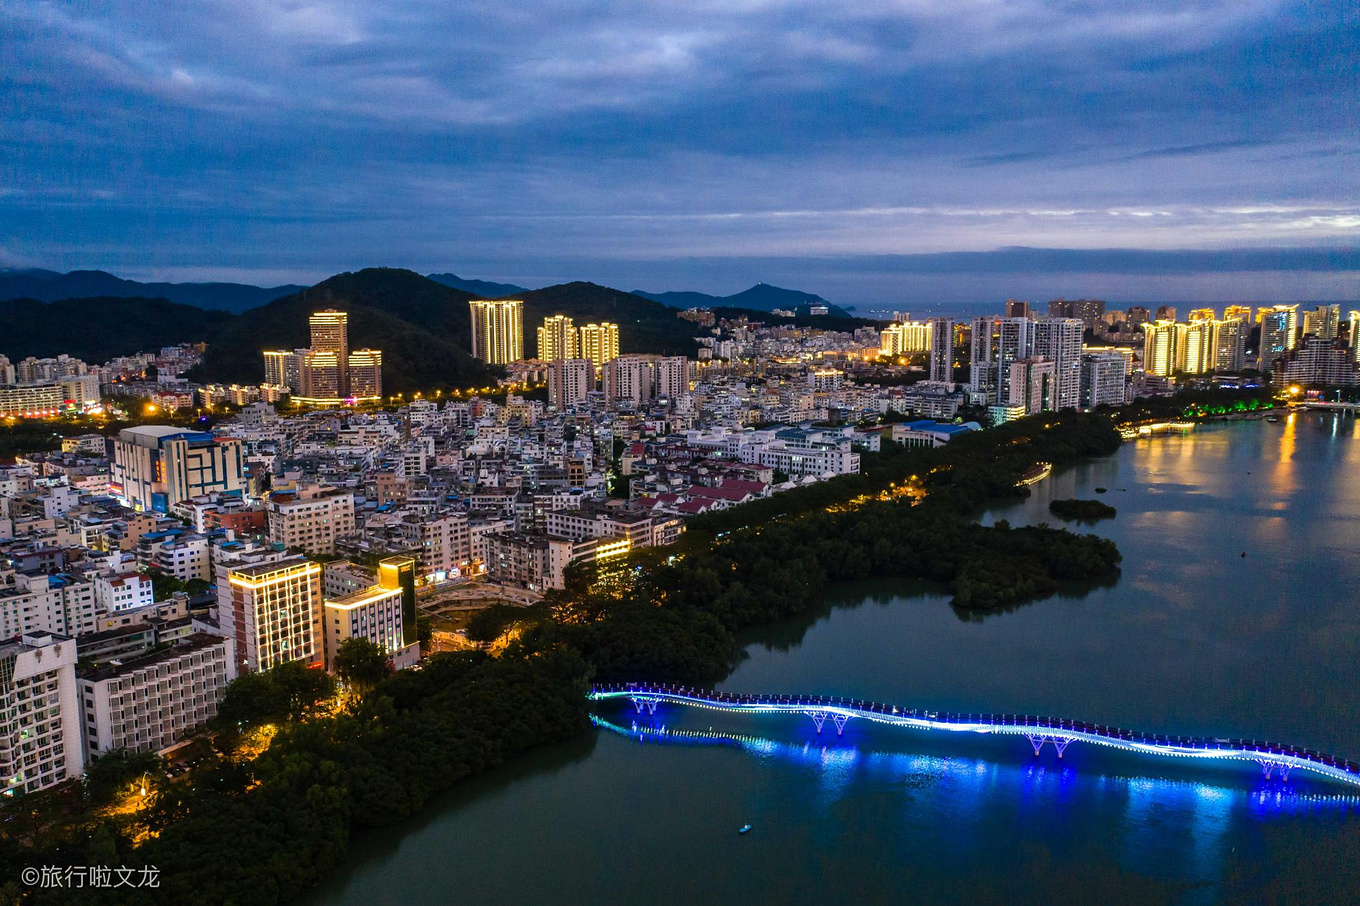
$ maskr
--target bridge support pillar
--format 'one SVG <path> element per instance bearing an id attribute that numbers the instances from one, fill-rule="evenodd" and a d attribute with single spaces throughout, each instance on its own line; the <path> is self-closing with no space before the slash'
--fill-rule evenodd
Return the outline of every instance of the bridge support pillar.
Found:
<path id="1" fill-rule="evenodd" d="M 835 713 L 831 715 L 836 726 L 838 736 L 843 735 L 843 731 L 846 724 L 851 717 L 851 715 L 846 715 Z"/>
<path id="2" fill-rule="evenodd" d="M 1287 764 L 1279 763 L 1264 759 L 1256 759 L 1257 763 L 1261 766 L 1265 779 L 1270 779 L 1273 773 L 1278 771 L 1278 776 L 1281 781 L 1287 781 L 1292 766 Z"/>
<path id="3" fill-rule="evenodd" d="M 812 719 L 816 727 L 816 733 L 821 734 L 824 722 L 827 716 L 827 712 L 823 711 L 805 711 L 804 713 Z"/>
<path id="4" fill-rule="evenodd" d="M 1067 746 L 1073 741 L 1073 737 L 1059 736 L 1048 734 L 1025 734 L 1033 749 L 1036 757 L 1040 754 L 1043 747 L 1046 743 L 1051 743 L 1057 751 L 1057 755 L 1061 759 Z"/>
<path id="5" fill-rule="evenodd" d="M 656 697 L 644 696 L 630 696 L 630 699 L 634 705 L 637 713 L 641 714 L 645 706 L 649 714 L 654 715 L 659 701 Z"/>

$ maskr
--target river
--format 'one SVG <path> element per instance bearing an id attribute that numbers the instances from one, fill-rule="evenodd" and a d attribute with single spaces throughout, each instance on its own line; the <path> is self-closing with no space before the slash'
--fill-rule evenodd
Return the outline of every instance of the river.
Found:
<path id="1" fill-rule="evenodd" d="M 637 716 L 626 702 L 597 712 L 622 732 L 600 729 L 575 743 L 531 756 L 441 797 L 418 821 L 355 840 L 350 867 L 309 897 L 313 903 L 606 903 L 1045 902 L 1082 897 L 1103 902 L 1207 902 L 1278 897 L 1316 902 L 1354 900 L 1360 890 L 1360 800 L 1348 789 L 1295 775 L 1285 784 L 1249 769 L 1186 764 L 1072 745 L 1060 761 L 1049 747 L 1038 757 L 1017 737 L 938 735 L 850 723 L 841 739 L 801 717 L 731 716 L 662 706 L 654 721 L 670 728 L 715 731 L 712 739 L 654 742 L 629 735 Z M 839 588 L 820 612 L 765 628 L 748 638 L 747 657 L 721 688 L 738 691 L 839 694 L 938 710 L 1048 714 L 1159 732 L 1268 738 L 1360 759 L 1360 606 L 1360 441 L 1360 423 L 1346 415 L 1298 414 L 1279 421 L 1209 425 L 1187 435 L 1129 442 L 1116 455 L 1057 472 L 1026 500 L 986 513 L 985 521 L 1060 523 L 1046 510 L 1050 499 L 1078 496 L 1108 501 L 1120 514 L 1088 528 L 1115 540 L 1124 556 L 1123 575 L 1113 587 L 1082 589 L 975 622 L 958 618 L 939 589 L 883 581 Z"/>

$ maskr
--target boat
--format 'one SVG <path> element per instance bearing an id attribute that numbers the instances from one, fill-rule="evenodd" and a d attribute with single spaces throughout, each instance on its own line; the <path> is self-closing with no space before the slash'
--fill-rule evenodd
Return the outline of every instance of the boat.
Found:
<path id="1" fill-rule="evenodd" d="M 752 825 L 748 823 L 744 825 L 739 829 L 738 833 L 742 835 L 746 834 L 752 830 Z"/>
<path id="2" fill-rule="evenodd" d="M 1278 423 L 1281 419 L 1275 415 L 1270 415 L 1265 419 L 1269 422 L 1274 423 Z"/>

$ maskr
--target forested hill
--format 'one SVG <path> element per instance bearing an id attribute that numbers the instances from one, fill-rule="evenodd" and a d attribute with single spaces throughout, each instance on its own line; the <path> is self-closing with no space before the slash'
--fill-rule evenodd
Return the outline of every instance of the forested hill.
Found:
<path id="1" fill-rule="evenodd" d="M 103 271 L 87 270 L 64 273 L 40 269 L 0 270 L 0 300 L 27 298 L 48 301 L 94 297 L 129 298 L 160 298 L 205 309 L 226 311 L 234 313 L 241 312 L 302 289 L 296 285 L 265 287 L 233 283 L 144 283 L 123 279 Z"/>
<path id="2" fill-rule="evenodd" d="M 102 363 L 112 358 L 185 342 L 214 342 L 234 318 L 231 314 L 174 303 L 161 298 L 128 298 L 92 297 L 46 302 L 33 299 L 0 300 L 0 352 L 14 362 L 29 356 L 52 357 L 65 353 L 92 363 Z"/>
<path id="3" fill-rule="evenodd" d="M 633 294 L 587 282 L 572 282 L 514 295 L 524 301 L 525 354 L 536 355 L 536 328 L 545 317 L 560 313 L 572 317 L 577 326 L 592 322 L 609 321 L 619 324 L 620 351 L 694 356 L 697 345 L 694 339 L 703 329 L 678 317 L 678 310 Z"/>
<path id="4" fill-rule="evenodd" d="M 336 275 L 316 285 L 239 315 L 221 332 L 191 376 L 194 380 L 228 382 L 257 382 L 263 379 L 263 350 L 303 348 L 310 344 L 308 317 L 314 311 L 332 307 L 348 312 L 350 348 L 379 348 L 383 353 L 384 390 L 391 393 L 446 389 L 487 383 L 492 377 L 486 365 L 470 357 L 470 293 L 448 287 L 405 269 L 373 268 Z"/>

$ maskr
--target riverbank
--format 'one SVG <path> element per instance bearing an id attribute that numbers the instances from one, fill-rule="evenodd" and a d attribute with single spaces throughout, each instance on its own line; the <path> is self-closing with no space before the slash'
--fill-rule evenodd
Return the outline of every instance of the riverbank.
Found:
<path id="1" fill-rule="evenodd" d="M 985 502 L 1025 494 L 1016 483 L 1035 462 L 1069 463 L 1118 449 L 1119 441 L 1107 417 L 1063 412 L 963 437 L 937 450 L 896 450 L 868 459 L 864 473 L 779 496 L 780 518 L 761 519 L 766 500 L 737 516 L 736 509 L 702 522 L 676 548 L 642 551 L 608 572 L 576 572 L 568 589 L 529 609 L 537 624 L 516 626 L 501 658 L 451 653 L 430 658 L 421 670 L 395 676 L 344 713 L 284 725 L 264 754 L 247 764 L 213 751 L 187 783 L 177 784 L 133 822 L 100 821 L 77 839 L 11 841 L 8 862 L 16 867 L 55 850 L 77 865 L 115 853 L 124 865 L 156 865 L 163 881 L 158 897 L 167 901 L 274 902 L 291 898 L 339 864 L 353 830 L 390 824 L 414 814 L 437 792 L 532 748 L 569 738 L 587 727 L 584 694 L 587 677 L 712 682 L 728 674 L 738 655 L 734 632 L 814 607 L 826 584 L 873 575 L 920 577 L 949 584 L 957 607 L 986 611 L 1054 592 L 1059 582 L 1113 574 L 1120 555 L 1109 541 L 1044 527 L 978 526 L 970 516 Z M 906 482 L 920 494 L 889 493 Z"/>

